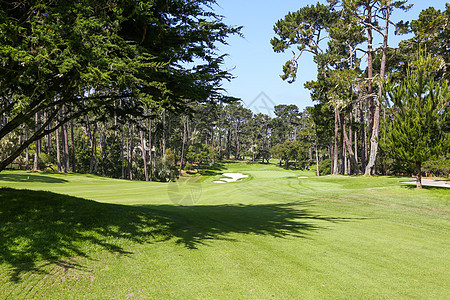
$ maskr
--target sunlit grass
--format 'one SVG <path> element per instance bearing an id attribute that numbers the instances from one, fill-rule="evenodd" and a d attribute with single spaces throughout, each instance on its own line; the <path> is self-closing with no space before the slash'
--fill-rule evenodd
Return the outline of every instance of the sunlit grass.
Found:
<path id="1" fill-rule="evenodd" d="M 0 298 L 89 298 L 220 299 L 287 299 L 348 298 L 361 299 L 394 298 L 445 299 L 449 293 L 448 282 L 450 190 L 442 188 L 426 188 L 422 190 L 398 182 L 401 178 L 387 177 L 353 177 L 337 176 L 315 177 L 312 171 L 285 170 L 275 165 L 241 163 L 218 163 L 200 180 L 185 180 L 175 183 L 134 182 L 74 174 L 54 174 L 23 172 L 0 172 L 0 214 Z M 224 172 L 239 172 L 250 176 L 235 183 L 213 184 Z"/>

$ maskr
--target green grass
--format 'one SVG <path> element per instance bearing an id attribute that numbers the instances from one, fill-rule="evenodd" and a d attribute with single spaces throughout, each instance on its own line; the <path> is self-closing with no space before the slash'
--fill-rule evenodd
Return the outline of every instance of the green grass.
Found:
<path id="1" fill-rule="evenodd" d="M 338 176 L 314 177 L 314 172 L 287 170 L 271 165 L 228 162 L 218 164 L 210 170 L 202 171 L 205 176 L 193 176 L 174 183 L 134 182 L 74 174 L 53 174 L 9 171 L 0 173 L 0 233 L 0 298 L 89 299 L 113 298 L 178 299 L 448 299 L 450 294 L 449 247 L 450 189 L 426 188 L 422 190 L 398 182 L 400 177 L 350 177 Z M 241 172 L 250 176 L 236 183 L 214 184 L 222 172 Z"/>

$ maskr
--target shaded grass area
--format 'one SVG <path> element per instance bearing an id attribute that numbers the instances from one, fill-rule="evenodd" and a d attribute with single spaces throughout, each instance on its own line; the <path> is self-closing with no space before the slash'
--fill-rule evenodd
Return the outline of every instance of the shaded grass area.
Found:
<path id="1" fill-rule="evenodd" d="M 14 182 L 21 183 L 28 183 L 32 182 L 45 183 L 66 183 L 69 181 L 62 178 L 56 178 L 51 176 L 50 174 L 46 176 L 29 172 L 26 173 L 22 173 L 16 174 L 12 173 L 6 174 L 0 174 L 0 181 Z"/>
<path id="2" fill-rule="evenodd" d="M 122 205 L 100 203 L 80 198 L 43 191 L 17 190 L 3 187 L 0 191 L 0 263 L 6 263 L 12 267 L 11 280 L 18 281 L 22 272 L 41 271 L 36 263 L 44 260 L 68 268 L 75 267 L 60 259 L 75 256 L 87 257 L 96 251 L 104 251 L 126 255 L 131 254 L 133 244 L 152 243 L 174 239 L 176 243 L 190 249 L 195 249 L 211 240 L 234 240 L 228 236 L 236 233 L 278 237 L 292 236 L 297 237 L 306 237 L 310 232 L 325 228 L 316 221 L 335 222 L 347 221 L 350 219 L 321 216 L 313 213 L 307 208 L 308 202 L 287 204 L 194 206 L 148 205 L 135 207 Z"/>

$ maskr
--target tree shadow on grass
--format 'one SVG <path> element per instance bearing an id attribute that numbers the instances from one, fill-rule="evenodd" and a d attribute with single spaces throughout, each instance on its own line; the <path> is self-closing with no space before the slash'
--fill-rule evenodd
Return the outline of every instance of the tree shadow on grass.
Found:
<path id="1" fill-rule="evenodd" d="M 0 174 L 0 181 L 19 182 L 29 182 L 50 183 L 64 183 L 68 182 L 68 181 L 64 179 L 56 178 L 50 176 L 38 175 L 31 173 L 27 173 L 23 174 Z"/>
<path id="2" fill-rule="evenodd" d="M 437 191 L 441 191 L 450 190 L 448 187 L 438 186 L 422 185 L 422 189 L 424 190 Z M 410 183 L 412 184 L 403 183 L 401 186 L 401 188 L 403 188 L 411 190 L 419 190 L 421 189 L 417 189 L 417 185 L 414 183 L 415 184 Z"/>
<path id="3" fill-rule="evenodd" d="M 198 169 L 198 172 L 203 176 L 213 176 L 222 174 L 222 171 L 225 170 L 225 163 L 221 161 L 216 161 L 213 165 L 208 167 L 204 169 Z"/>
<path id="4" fill-rule="evenodd" d="M 256 205 L 181 206 L 161 205 L 131 206 L 99 203 L 93 201 L 49 192 L 7 189 L 0 189 L 0 264 L 6 264 L 11 268 L 10 281 L 20 282 L 21 274 L 28 272 L 45 272 L 42 266 L 43 261 L 66 268 L 83 268 L 67 259 L 71 257 L 89 257 L 96 252 L 105 251 L 122 255 L 132 255 L 133 245 L 155 243 L 174 239 L 176 243 L 189 249 L 195 249 L 213 240 L 231 240 L 238 234 L 248 234 L 279 237 L 307 237 L 311 232 L 326 228 L 325 224 L 329 222 L 344 222 L 352 219 L 327 217 L 314 214 L 306 208 L 306 203 Z"/>

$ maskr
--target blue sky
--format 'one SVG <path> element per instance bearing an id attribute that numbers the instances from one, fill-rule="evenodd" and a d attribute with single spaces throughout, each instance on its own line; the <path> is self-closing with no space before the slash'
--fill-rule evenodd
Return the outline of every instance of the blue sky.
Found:
<path id="1" fill-rule="evenodd" d="M 284 53 L 274 53 L 270 44 L 270 40 L 274 35 L 273 26 L 278 20 L 283 18 L 290 11 L 295 11 L 304 6 L 317 3 L 317 0 L 281 0 L 277 1 L 257 0 L 218 0 L 218 6 L 215 13 L 225 16 L 225 22 L 230 25 L 244 26 L 243 30 L 244 38 L 232 37 L 228 40 L 229 45 L 220 47 L 221 52 L 230 54 L 226 61 L 226 68 L 233 69 L 232 73 L 237 77 L 229 83 L 225 82 L 223 86 L 229 95 L 241 98 L 245 104 L 257 112 L 269 113 L 266 108 L 261 108 L 267 104 L 295 104 L 301 109 L 307 106 L 313 105 L 308 92 L 303 86 L 305 82 L 316 78 L 316 67 L 311 56 L 305 56 L 301 58 L 297 81 L 292 84 L 282 80 L 280 76 L 284 63 L 292 57 L 290 49 Z M 402 19 L 407 20 L 416 19 L 421 11 L 429 6 L 433 6 L 437 9 L 445 9 L 445 0 L 411 0 L 407 3 L 414 4 L 413 8 L 407 12 L 398 12 L 393 15 L 392 20 L 396 22 Z M 394 45 L 408 36 L 395 37 L 391 35 L 389 42 Z M 321 4 L 327 2 L 320 0 Z"/>

